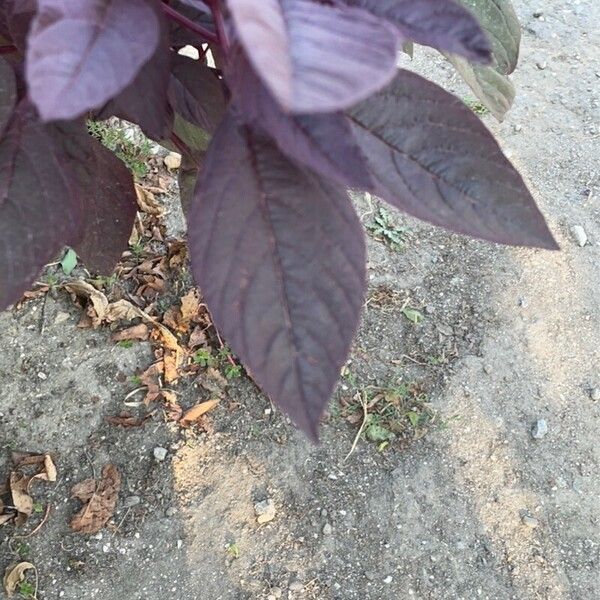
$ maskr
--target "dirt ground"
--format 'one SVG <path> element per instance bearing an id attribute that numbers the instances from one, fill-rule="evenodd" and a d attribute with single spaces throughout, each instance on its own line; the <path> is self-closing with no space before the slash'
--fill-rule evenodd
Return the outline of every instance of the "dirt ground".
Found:
<path id="1" fill-rule="evenodd" d="M 124 348 L 109 341 L 109 332 L 76 329 L 80 312 L 65 292 L 0 315 L 0 478 L 8 477 L 12 450 L 53 453 L 59 473 L 56 484 L 35 484 L 35 500 L 53 508 L 40 530 L 27 539 L 10 525 L 0 528 L 0 573 L 13 561 L 29 560 L 38 568 L 40 600 L 100 600 L 383 599 L 600 599 L 600 401 L 594 401 L 600 381 L 600 7 L 598 0 L 515 2 L 524 29 L 521 66 L 513 78 L 519 90 L 514 108 L 502 125 L 483 117 L 527 179 L 563 250 L 556 253 L 502 248 L 452 235 L 392 213 L 394 225 L 405 229 L 402 249 L 396 250 L 369 236 L 370 299 L 349 365 L 332 402 L 319 447 L 309 444 L 244 376 L 230 384 L 227 400 L 210 414 L 215 432 L 194 436 L 164 422 L 159 411 L 141 428 L 123 429 L 109 425 L 104 418 L 120 413 L 134 376 L 153 362 L 147 342 Z M 389 443 L 361 438 L 349 457 L 358 426 L 352 412 L 373 389 L 404 385 L 419 390 L 416 424 L 397 436 Z M 121 471 L 123 482 L 112 525 L 93 537 L 71 532 L 68 523 L 80 505 L 69 496 L 72 485 L 97 473 L 110 461 Z M 470 96 L 447 64 L 421 48 L 410 65 L 465 97 Z M 182 406 L 194 406 L 203 391 L 190 381 L 177 388 Z M 276 509 L 274 520 L 259 525 L 254 504 L 271 499 Z M 377 206 L 365 198 L 356 199 L 366 226 L 371 223 Z M 532 436 L 532 426 L 543 418 L 548 432 L 538 440 Z M 580 247 L 570 228 L 583 226 L 589 241 Z M 425 316 L 418 325 L 406 318 L 407 305 Z M 165 461 L 154 458 L 157 446 L 168 450 Z M 30 531 L 41 518 L 38 514 L 23 530 Z"/>

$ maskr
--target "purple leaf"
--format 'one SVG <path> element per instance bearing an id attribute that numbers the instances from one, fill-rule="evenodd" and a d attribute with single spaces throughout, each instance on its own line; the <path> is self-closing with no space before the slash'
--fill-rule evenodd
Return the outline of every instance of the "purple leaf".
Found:
<path id="1" fill-rule="evenodd" d="M 454 231 L 499 243 L 556 249 L 557 245 L 532 197 L 519 174 L 505 157 L 493 137 L 476 116 L 463 102 L 429 81 L 409 71 L 400 71 L 392 85 L 349 112 L 356 134 L 376 181 L 375 192 L 390 203 L 412 215 Z"/>
<path id="2" fill-rule="evenodd" d="M 349 350 L 358 323 L 365 290 L 365 254 L 363 230 L 344 189 L 292 164 L 268 139 L 257 135 L 245 127 L 239 128 L 230 115 L 216 133 L 209 152 L 203 177 L 196 193 L 188 224 L 193 271 L 217 326 L 260 386 L 305 432 L 316 439 L 319 418 L 331 394 Z"/>
<path id="3" fill-rule="evenodd" d="M 30 95 L 43 120 L 72 119 L 91 109 L 98 109 L 132 82 L 141 68 L 153 55 L 158 44 L 160 35 L 159 19 L 153 1 L 145 0 L 38 0 L 39 11 L 34 20 L 28 41 L 26 75 Z"/>
<path id="4" fill-rule="evenodd" d="M 27 39 L 32 20 L 37 10 L 37 0 L 4 0 L 4 8 L 6 23 L 11 39 L 17 48 L 21 51 L 25 51 Z"/>
<path id="5" fill-rule="evenodd" d="M 155 140 L 159 140 L 169 135 L 173 122 L 173 115 L 168 103 L 167 95 L 173 54 L 169 48 L 169 41 L 165 26 L 164 31 L 158 46 L 152 58 L 141 69 L 131 84 L 126 87 L 122 92 L 101 109 L 95 118 L 102 119 L 114 116 L 136 123 L 147 136 Z"/>
<path id="6" fill-rule="evenodd" d="M 33 107 L 23 100 L 17 107 L 0 145 L 0 310 L 19 299 L 23 292 L 29 287 L 44 265 L 51 261 L 64 245 L 72 245 L 77 241 L 82 221 L 82 206 L 79 198 L 72 192 L 61 149 L 56 146 L 51 128 L 47 128 L 37 120 Z"/>
<path id="7" fill-rule="evenodd" d="M 440 50 L 455 53 L 474 61 L 488 63 L 491 58 L 491 46 L 486 35 L 471 12 L 453 0 L 343 0 L 348 5 L 362 8 L 381 18 L 387 19 L 398 27 L 404 37 L 420 44 L 431 46 Z"/>
<path id="8" fill-rule="evenodd" d="M 2 135 L 9 122 L 14 109 L 17 97 L 16 84 L 16 78 L 12 67 L 8 62 L 0 58 L 0 136 Z"/>
<path id="9" fill-rule="evenodd" d="M 308 0 L 227 0 L 237 33 L 252 64 L 267 87 L 286 111 L 298 113 L 330 112 L 347 108 L 364 99 L 390 81 L 395 71 L 400 39 L 394 27 L 360 9 L 321 5 Z"/>
<path id="10" fill-rule="evenodd" d="M 198 25 L 203 27 L 208 30 L 215 32 L 215 28 L 211 11 L 203 2 L 197 2 L 194 0 L 177 0 L 171 3 L 172 8 Z M 181 47 L 187 45 L 191 45 L 200 48 L 202 43 L 197 34 L 172 20 L 169 20 L 171 42 L 174 47 Z"/>
<path id="11" fill-rule="evenodd" d="M 80 242 L 72 245 L 89 268 L 110 275 L 126 247 L 131 234 L 137 210 L 137 200 L 132 175 L 121 160 L 88 133 L 83 121 L 58 123 L 54 128 L 55 143 L 63 149 L 63 163 L 68 169 L 66 173 L 73 192 L 79 199 L 83 207 L 83 224 Z"/>
<path id="12" fill-rule="evenodd" d="M 177 54 L 174 59 L 169 89 L 169 99 L 173 110 L 185 120 L 211 133 L 215 131 L 224 115 L 226 103 L 221 82 L 209 68 L 198 60 L 194 60 Z"/>
<path id="13" fill-rule="evenodd" d="M 282 152 L 326 177 L 333 179 L 348 187 L 371 188 L 373 183 L 364 157 L 357 144 L 349 122 L 343 113 L 333 113 L 306 115 L 289 115 L 282 110 L 256 74 L 243 53 L 239 51 L 235 56 L 230 77 L 234 100 L 245 122 L 263 130 L 273 138 Z"/>

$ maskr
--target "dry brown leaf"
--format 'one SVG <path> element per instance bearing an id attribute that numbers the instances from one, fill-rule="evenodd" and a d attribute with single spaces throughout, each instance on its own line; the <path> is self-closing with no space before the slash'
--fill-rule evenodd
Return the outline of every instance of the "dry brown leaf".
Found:
<path id="1" fill-rule="evenodd" d="M 33 564 L 29 562 L 22 562 L 20 563 L 11 565 L 6 569 L 3 581 L 4 588 L 8 598 L 13 597 L 20 583 L 24 581 L 25 575 L 24 575 L 27 570 L 36 570 Z"/>
<path id="2" fill-rule="evenodd" d="M 17 510 L 19 514 L 17 520 L 21 526 L 31 514 L 33 509 L 33 500 L 28 492 L 28 488 L 31 478 L 21 473 L 15 472 L 11 472 L 9 479 L 9 484 L 13 505 Z"/>
<path id="3" fill-rule="evenodd" d="M 85 503 L 89 501 L 93 496 L 97 486 L 96 479 L 90 478 L 76 484 L 72 488 L 71 493 L 72 497 L 76 498 Z"/>
<path id="4" fill-rule="evenodd" d="M 228 383 L 219 370 L 209 366 L 205 371 L 203 376 L 199 377 L 198 381 L 202 387 L 208 391 L 213 395 L 220 397 L 224 396 Z"/>
<path id="5" fill-rule="evenodd" d="M 205 333 L 200 326 L 195 327 L 190 336 L 188 344 L 191 350 L 198 347 L 206 345 L 207 339 Z"/>
<path id="6" fill-rule="evenodd" d="M 13 519 L 14 518 L 14 514 L 4 514 L 0 515 L 0 526 L 1 526 L 7 523 Z"/>
<path id="7" fill-rule="evenodd" d="M 103 528 L 113 515 L 115 510 L 121 483 L 120 473 L 114 465 L 108 464 L 102 469 L 102 477 L 97 483 L 92 480 L 94 487 L 90 496 L 91 483 L 87 480 L 75 486 L 72 491 L 73 495 L 86 503 L 71 521 L 70 525 L 73 530 L 80 533 L 91 534 L 97 533 Z"/>
<path id="8" fill-rule="evenodd" d="M 111 339 L 116 342 L 126 340 L 137 340 L 144 341 L 148 339 L 149 335 L 148 325 L 142 323 L 141 324 L 130 327 L 119 331 L 112 334 Z"/>
<path id="9" fill-rule="evenodd" d="M 132 320 L 139 317 L 143 318 L 146 316 L 141 309 L 135 306 L 130 302 L 126 300 L 119 300 L 109 304 L 106 309 L 103 320 L 110 324 L 121 320 Z"/>
<path id="10" fill-rule="evenodd" d="M 181 322 L 186 325 L 186 330 L 189 326 L 190 322 L 196 319 L 200 311 L 200 302 L 197 290 L 193 289 L 181 298 Z"/>
<path id="11" fill-rule="evenodd" d="M 70 282 L 65 285 L 65 289 L 76 296 L 89 299 L 97 318 L 94 322 L 94 327 L 99 326 L 103 319 L 109 304 L 109 302 L 105 294 L 98 290 L 93 286 L 85 281 L 81 280 L 76 280 Z"/>
<path id="12" fill-rule="evenodd" d="M 16 467 L 18 469 L 25 466 L 36 465 L 41 465 L 44 463 L 45 455 L 39 454 L 31 454 L 26 452 L 14 451 L 11 455 L 12 460 Z"/>
<path id="13" fill-rule="evenodd" d="M 193 424 L 205 414 L 216 407 L 220 402 L 219 398 L 203 402 L 195 406 L 184 414 L 179 423 L 184 427 L 188 427 Z"/>
<path id="14" fill-rule="evenodd" d="M 39 479 L 45 481 L 51 482 L 55 482 L 57 478 L 57 472 L 56 467 L 50 455 L 46 454 L 47 455 L 43 455 L 43 462 L 44 470 L 36 475 L 31 479 Z"/>
<path id="15" fill-rule="evenodd" d="M 137 184 L 135 184 L 135 188 L 137 197 L 137 202 L 139 207 L 142 212 L 158 216 L 163 214 L 163 208 L 157 201 L 152 191 Z"/>

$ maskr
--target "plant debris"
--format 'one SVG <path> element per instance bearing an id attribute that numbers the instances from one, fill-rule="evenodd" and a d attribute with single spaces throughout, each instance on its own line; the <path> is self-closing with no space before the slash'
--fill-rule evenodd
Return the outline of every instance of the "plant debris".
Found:
<path id="1" fill-rule="evenodd" d="M 72 489 L 72 497 L 79 499 L 84 505 L 71 521 L 69 526 L 76 532 L 86 534 L 96 534 L 106 525 L 113 515 L 116 507 L 121 481 L 120 473 L 114 465 L 108 464 L 103 467 L 101 478 L 97 481 L 92 478 L 83 481 L 75 485 Z"/>
<path id="2" fill-rule="evenodd" d="M 25 572 L 29 570 L 35 570 L 35 566 L 29 562 L 19 562 L 21 563 L 11 565 L 6 569 L 3 581 L 3 585 L 8 598 L 12 598 L 16 592 L 19 586 L 19 584 L 23 582 L 25 578 Z"/>

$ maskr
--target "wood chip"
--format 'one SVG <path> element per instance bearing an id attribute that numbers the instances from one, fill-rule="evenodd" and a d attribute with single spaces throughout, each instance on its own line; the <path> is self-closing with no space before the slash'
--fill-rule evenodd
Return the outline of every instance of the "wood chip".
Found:
<path id="1" fill-rule="evenodd" d="M 220 402 L 219 398 L 203 402 L 195 406 L 191 409 L 186 412 L 183 416 L 179 422 L 181 426 L 188 427 L 192 425 L 196 422 L 205 414 L 216 407 Z"/>

